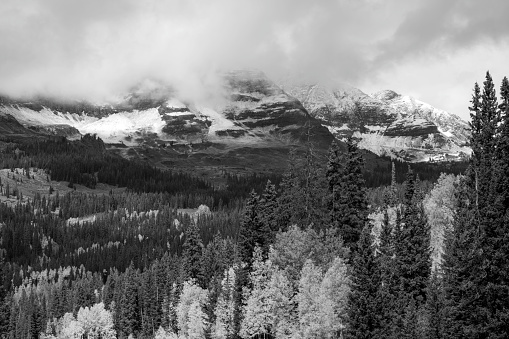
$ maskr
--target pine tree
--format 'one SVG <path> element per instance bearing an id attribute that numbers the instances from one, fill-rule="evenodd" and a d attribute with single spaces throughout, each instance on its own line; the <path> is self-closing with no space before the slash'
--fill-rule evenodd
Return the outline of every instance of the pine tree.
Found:
<path id="1" fill-rule="evenodd" d="M 247 201 L 239 232 L 239 239 L 238 241 L 242 260 L 247 263 L 250 264 L 252 260 L 253 252 L 255 247 L 258 246 L 266 250 L 268 242 L 268 230 L 261 220 L 260 211 L 260 198 L 257 193 L 253 190 L 250 195 Z"/>
<path id="2" fill-rule="evenodd" d="M 426 312 L 427 318 L 427 326 L 426 330 L 428 339 L 441 339 L 445 337 L 445 324 L 444 320 L 445 312 L 444 296 L 442 282 L 442 278 L 437 271 L 434 271 L 429 282 L 427 292 Z"/>
<path id="3" fill-rule="evenodd" d="M 474 90 L 471 109 L 472 124 L 472 134 L 471 141 L 473 153 L 469 167 L 467 171 L 453 232 L 448 235 L 444 269 L 445 273 L 444 281 L 446 300 L 447 335 L 452 338 L 472 337 L 479 338 L 484 337 L 503 338 L 508 332 L 504 326 L 509 318 L 508 266 L 505 258 L 509 251 L 507 243 L 507 229 L 504 225 L 505 212 L 498 191 L 503 166 L 498 156 L 504 150 L 500 142 L 504 123 L 499 124 L 500 118 L 505 118 L 499 108 L 491 75 L 487 72 L 482 93 L 476 83 Z M 507 81 L 502 84 L 502 92 L 506 93 Z M 504 105 L 506 94 L 502 94 L 502 108 Z"/>
<path id="4" fill-rule="evenodd" d="M 30 296 L 29 301 L 31 305 L 30 324 L 31 339 L 32 338 L 37 339 L 42 331 L 43 329 L 41 309 L 40 305 L 38 300 L 36 300 L 35 293 L 31 293 Z"/>
<path id="5" fill-rule="evenodd" d="M 467 172 L 465 176 L 458 184 L 456 213 L 452 230 L 445 230 L 445 249 L 442 268 L 444 272 L 444 283 L 445 305 L 444 311 L 445 315 L 445 338 L 466 338 L 471 331 L 473 312 L 475 312 L 475 290 L 476 286 L 471 283 L 480 272 L 476 257 L 475 246 L 478 240 L 477 227 L 472 227 L 475 216 L 471 203 L 475 200 L 475 192 L 469 188 L 474 187 L 474 176 Z"/>
<path id="6" fill-rule="evenodd" d="M 155 274 L 152 267 L 144 272 L 141 276 L 140 296 L 141 298 L 141 329 L 145 336 L 148 336 L 155 332 L 160 325 L 161 320 L 159 304 L 157 298 L 157 288 Z"/>
<path id="7" fill-rule="evenodd" d="M 485 148 L 486 167 L 489 167 L 490 173 L 482 172 L 483 181 L 490 189 L 485 202 L 479 210 L 480 227 L 482 231 L 480 245 L 483 257 L 482 266 L 484 281 L 480 282 L 479 288 L 483 288 L 484 296 L 486 300 L 487 316 L 485 331 L 494 337 L 501 336 L 507 329 L 507 322 L 509 318 L 509 265 L 506 259 L 509 254 L 509 220 L 508 216 L 509 194 L 505 189 L 509 188 L 507 174 L 509 159 L 505 157 L 509 152 L 507 138 L 507 108 L 509 84 L 506 77 L 502 82 L 501 91 L 502 104 L 498 106 L 492 81 L 488 72 L 482 99 L 483 116 L 486 116 L 486 127 L 483 131 Z M 500 110 L 505 108 L 504 113 Z"/>
<path id="8" fill-rule="evenodd" d="M 370 228 L 366 226 L 363 231 L 357 247 L 357 251 L 354 255 L 351 271 L 351 290 L 348 300 L 348 325 L 346 335 L 347 338 L 358 339 L 367 338 L 375 338 L 381 327 L 379 316 L 379 306 L 377 300 L 377 296 L 381 283 L 380 271 L 372 241 Z"/>
<path id="9" fill-rule="evenodd" d="M 279 228 L 277 222 L 277 194 L 275 185 L 268 180 L 260 202 L 260 219 L 264 229 L 268 230 L 269 233 L 267 237 L 268 240 L 273 240 L 275 235 Z M 267 242 L 266 247 L 265 251 L 268 251 L 268 244 Z"/>
<path id="10" fill-rule="evenodd" d="M 398 297 L 399 285 L 399 280 L 396 273 L 395 258 L 395 241 L 393 232 L 393 228 L 390 223 L 388 211 L 387 208 L 384 213 L 384 220 L 382 224 L 378 249 L 378 254 L 376 259 L 380 270 L 380 275 L 381 282 L 378 288 L 377 293 L 376 302 L 378 303 L 381 327 L 378 333 L 378 338 L 390 338 L 394 330 L 393 322 L 395 317 L 397 304 L 395 299 Z"/>
<path id="11" fill-rule="evenodd" d="M 124 335 L 126 337 L 131 334 L 137 334 L 140 328 L 141 321 L 140 316 L 138 288 L 138 278 L 139 272 L 134 269 L 133 262 L 126 271 L 124 279 L 124 285 L 121 294 L 120 303 L 117 305 L 119 314 L 119 320 L 118 327 L 119 333 Z"/>
<path id="12" fill-rule="evenodd" d="M 277 199 L 277 213 L 276 224 L 284 231 L 292 224 L 296 223 L 298 219 L 295 212 L 299 205 L 296 202 L 299 196 L 300 185 L 300 181 L 296 164 L 297 161 L 294 150 L 291 150 L 288 161 L 288 169 L 283 174 L 281 182 L 279 186 L 279 191 L 280 193 Z"/>
<path id="13" fill-rule="evenodd" d="M 501 100 L 499 107 L 499 116 L 501 122 L 497 130 L 496 149 L 496 153 L 495 157 L 496 161 L 494 177 L 495 205 L 494 207 L 502 217 L 509 208 L 509 81 L 507 77 L 504 77 L 500 90 Z M 504 222 L 502 219 L 500 222 Z"/>
<path id="14" fill-rule="evenodd" d="M 345 245 L 354 249 L 367 220 L 368 213 L 367 208 L 368 207 L 364 180 L 362 175 L 363 159 L 353 139 L 349 139 L 347 143 L 347 154 L 341 153 L 339 147 L 336 142 L 333 142 L 329 151 L 328 163 L 326 176 L 328 180 L 330 197 L 329 204 L 329 208 L 332 226 L 339 229 Z"/>
<path id="15" fill-rule="evenodd" d="M 203 244 L 200 236 L 198 227 L 194 221 L 191 221 L 190 225 L 185 229 L 185 240 L 183 245 L 182 260 L 182 274 L 185 276 L 181 277 L 182 282 L 189 279 L 196 279 L 201 285 L 203 282 L 202 269 L 201 265 L 202 257 Z"/>
<path id="16" fill-rule="evenodd" d="M 400 280 L 401 286 L 399 300 L 408 297 L 416 300 L 416 307 L 418 307 L 426 301 L 426 288 L 431 268 L 431 257 L 429 231 L 429 227 L 427 223 L 419 191 L 414 182 L 413 173 L 409 168 L 405 185 L 405 205 L 400 232 L 396 254 L 396 272 Z"/>
<path id="17" fill-rule="evenodd" d="M 317 157 L 312 146 L 307 149 L 304 161 L 302 161 L 296 157 L 294 151 L 290 154 L 288 170 L 284 173 L 280 186 L 280 194 L 278 198 L 277 219 L 276 217 L 278 227 L 285 231 L 290 225 L 297 225 L 300 227 L 307 227 L 311 226 L 318 229 L 322 227 L 328 222 L 326 206 L 324 199 L 324 192 L 327 186 L 323 170 L 317 160 Z"/>
<path id="18" fill-rule="evenodd" d="M 426 324 L 423 318 L 423 306 L 417 306 L 417 303 L 415 299 L 410 299 L 407 304 L 404 310 L 404 317 L 403 324 L 401 332 L 398 337 L 404 339 L 427 339 L 427 329 Z"/>

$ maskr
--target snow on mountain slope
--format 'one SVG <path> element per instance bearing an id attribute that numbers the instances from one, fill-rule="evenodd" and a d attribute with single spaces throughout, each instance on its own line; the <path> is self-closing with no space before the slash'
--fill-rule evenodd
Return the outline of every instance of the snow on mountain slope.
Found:
<path id="1" fill-rule="evenodd" d="M 336 137 L 342 139 L 352 136 L 359 138 L 361 147 L 370 150 L 379 155 L 387 155 L 410 161 L 460 160 L 467 156 L 471 151 L 468 146 L 469 134 L 468 124 L 456 115 L 437 109 L 430 105 L 409 96 L 404 96 L 389 90 L 382 91 L 369 95 L 356 88 L 341 83 L 333 84 L 305 84 L 298 81 L 286 79 L 280 82 L 283 90 L 300 100 L 311 115 L 322 121 Z"/>
<path id="2" fill-rule="evenodd" d="M 86 124 L 82 123 L 75 127 L 83 134 L 89 133 L 92 134 L 96 134 L 106 142 L 113 143 L 121 142 L 126 140 L 125 138 L 137 132 L 153 133 L 160 134 L 165 124 L 156 108 L 148 109 L 149 110 L 116 113 L 111 115 Z"/>
<path id="3" fill-rule="evenodd" d="M 58 112 L 52 111 L 46 108 L 38 111 L 25 107 L 17 105 L 11 106 L 3 106 L 0 111 L 2 114 L 9 114 L 15 117 L 20 123 L 28 125 L 69 125 L 74 127 L 88 124 L 97 120 L 97 118 L 75 114 Z"/>
<path id="4" fill-rule="evenodd" d="M 0 98 L 0 114 L 11 115 L 23 125 L 33 128 L 44 128 L 45 132 L 60 134 L 63 125 L 80 134 L 95 134 L 108 143 L 116 144 L 121 143 L 128 146 L 163 146 L 179 143 L 188 144 L 210 142 L 242 147 L 248 144 L 253 147 L 270 144 L 281 146 L 289 143 L 302 141 L 308 129 L 314 130 L 315 141 L 327 148 L 333 138 L 326 128 L 310 116 L 299 101 L 283 92 L 276 84 L 259 71 L 246 71 L 242 70 L 223 73 L 224 96 L 214 104 L 181 101 L 176 93 L 169 87 L 152 82 L 140 85 L 127 95 L 113 104 L 101 105 L 79 102 L 58 102 L 47 99 L 34 99 L 30 102 Z"/>
<path id="5" fill-rule="evenodd" d="M 233 121 L 228 119 L 222 114 L 217 112 L 216 110 L 209 107 L 201 106 L 196 107 L 201 114 L 201 115 L 207 118 L 211 123 L 211 124 L 208 130 L 208 137 L 212 140 L 217 138 L 216 132 L 226 130 L 242 130 L 236 126 Z"/>
<path id="6" fill-rule="evenodd" d="M 66 125 L 75 128 L 82 134 L 96 134 L 106 142 L 111 143 L 116 143 L 124 141 L 126 137 L 138 131 L 160 133 L 165 124 L 156 108 L 142 111 L 122 112 L 116 113 L 103 118 L 92 117 L 87 115 L 82 115 L 52 111 L 46 108 L 36 111 L 25 107 L 11 106 L 1 108 L 0 112 L 12 116 L 21 123 L 28 126 L 57 126 Z"/>
<path id="7" fill-rule="evenodd" d="M 29 102 L 0 97 L 0 114 L 12 116 L 25 127 L 40 133 L 63 135 L 71 138 L 88 133 L 96 134 L 108 143 L 130 146 L 150 146 L 165 147 L 177 144 L 192 146 L 193 143 L 222 145 L 218 148 L 267 147 L 281 147 L 298 144 L 308 140 L 307 135 L 313 135 L 312 141 L 327 149 L 334 135 L 340 140 L 352 136 L 360 139 L 360 146 L 381 155 L 387 155 L 411 161 L 461 160 L 471 152 L 468 146 L 469 134 L 468 124 L 457 116 L 436 108 L 417 99 L 388 90 L 369 95 L 356 88 L 340 83 L 306 83 L 294 78 L 285 79 L 278 85 L 267 77 L 263 72 L 251 70 L 237 70 L 222 74 L 222 97 L 213 104 L 201 102 L 190 102 L 181 100 L 176 92 L 169 87 L 153 81 L 144 82 L 114 103 L 97 105 L 81 102 L 59 102 L 48 99 L 35 99 Z"/>
<path id="8" fill-rule="evenodd" d="M 381 100 L 392 110 L 398 113 L 401 117 L 408 116 L 415 116 L 426 120 L 436 125 L 441 133 L 447 137 L 452 139 L 459 145 L 463 145 L 467 143 L 469 138 L 469 129 L 468 124 L 456 115 L 436 108 L 428 104 L 409 96 L 400 95 L 391 91 L 383 91 L 373 94 L 373 97 Z M 388 92 L 393 92 L 390 96 L 385 95 Z"/>

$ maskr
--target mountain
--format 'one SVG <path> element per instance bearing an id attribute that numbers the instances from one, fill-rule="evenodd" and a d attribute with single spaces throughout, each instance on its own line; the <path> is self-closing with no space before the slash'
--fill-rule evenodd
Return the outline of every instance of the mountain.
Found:
<path id="1" fill-rule="evenodd" d="M 277 84 L 258 70 L 236 70 L 221 74 L 221 84 L 216 90 L 219 95 L 212 101 L 195 102 L 182 99 L 176 90 L 160 82 L 148 80 L 141 83 L 124 96 L 111 103 L 97 104 L 80 101 L 65 101 L 39 97 L 25 100 L 0 97 L 0 118 L 6 121 L 0 131 L 0 137 L 58 135 L 73 139 L 88 133 L 95 134 L 109 144 L 109 150 L 128 158 L 137 157 L 162 167 L 227 168 L 241 168 L 269 171 L 284 168 L 290 148 L 303 151 L 307 142 L 314 143 L 318 151 L 324 154 L 334 137 L 342 139 L 352 136 L 360 140 L 359 146 L 380 156 L 384 155 L 412 162 L 427 161 L 462 160 L 471 152 L 468 146 L 469 131 L 467 123 L 454 115 L 412 98 L 388 90 L 369 95 L 356 88 L 342 84 L 308 84 L 288 79 Z"/>
<path id="2" fill-rule="evenodd" d="M 371 151 L 379 155 L 386 155 L 412 162 L 427 161 L 461 160 L 468 156 L 471 151 L 468 144 L 469 136 L 469 128 L 467 123 L 458 116 L 436 108 L 409 96 L 402 95 L 390 90 L 385 90 L 369 95 L 356 88 L 343 84 L 323 84 L 319 83 L 309 84 L 286 79 L 279 82 L 282 89 L 287 93 L 300 100 L 311 115 L 321 121 L 337 138 L 341 139 L 353 136 L 360 139 L 360 147 Z"/>
<path id="3" fill-rule="evenodd" d="M 95 134 L 110 145 L 110 150 L 126 157 L 139 157 L 160 166 L 223 167 L 221 166 L 256 168 L 269 171 L 273 168 L 282 168 L 286 166 L 286 158 L 291 148 L 303 148 L 308 139 L 320 150 L 325 151 L 333 139 L 332 133 L 316 119 L 310 116 L 300 101 L 284 92 L 261 71 L 240 70 L 223 73 L 221 77 L 220 97 L 212 102 L 194 102 L 183 100 L 175 90 L 155 81 L 146 81 L 131 90 L 129 94 L 113 103 L 97 104 L 76 101 L 68 102 L 45 98 L 34 98 L 27 100 L 0 98 L 0 117 L 17 120 L 20 126 L 38 133 L 78 138 L 86 133 Z"/>

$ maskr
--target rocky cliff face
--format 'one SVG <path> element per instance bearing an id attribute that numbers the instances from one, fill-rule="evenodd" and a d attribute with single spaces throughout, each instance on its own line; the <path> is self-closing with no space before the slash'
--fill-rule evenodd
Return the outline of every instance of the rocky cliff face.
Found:
<path id="1" fill-rule="evenodd" d="M 311 115 L 320 120 L 337 138 L 341 139 L 353 136 L 360 139 L 360 146 L 379 155 L 387 155 L 410 161 L 424 161 L 463 160 L 470 152 L 468 145 L 469 133 L 468 124 L 456 115 L 435 108 L 414 98 L 401 95 L 393 91 L 387 90 L 369 95 L 355 88 L 342 84 L 304 84 L 287 80 L 281 82 L 281 86 L 286 92 L 300 100 Z"/>
<path id="2" fill-rule="evenodd" d="M 313 134 L 315 142 L 327 145 L 332 141 L 332 135 L 317 120 L 311 117 L 299 101 L 284 92 L 261 72 L 255 71 L 236 71 L 223 74 L 224 97 L 219 100 L 219 104 L 212 105 L 196 102 L 183 102 L 171 88 L 156 84 L 137 88 L 125 98 L 114 104 L 104 105 L 95 105 L 81 102 L 61 103 L 45 99 L 35 99 L 29 102 L 4 99 L 0 106 L 0 114 L 11 116 L 25 126 L 29 126 L 50 134 L 70 136 L 79 133 L 95 133 L 107 142 L 128 144 L 134 146 L 143 144 L 146 139 L 156 139 L 160 142 L 187 143 L 208 141 L 233 144 L 249 142 L 255 144 L 272 138 L 296 142 L 304 140 L 307 134 Z"/>
<path id="3" fill-rule="evenodd" d="M 352 136 L 360 139 L 359 146 L 380 155 L 386 155 L 412 161 L 458 160 L 469 154 L 468 140 L 469 134 L 467 123 L 458 117 L 407 96 L 400 95 L 392 91 L 383 91 L 370 95 L 350 86 L 338 84 L 305 84 L 294 81 L 283 81 L 278 85 L 260 71 L 239 70 L 222 74 L 218 98 L 212 102 L 192 102 L 184 100 L 171 88 L 160 83 L 148 81 L 135 88 L 126 96 L 114 103 L 97 105 L 85 102 L 63 102 L 42 98 L 23 100 L 0 98 L 0 115 L 5 119 L 14 119 L 23 130 L 40 135 L 49 134 L 75 138 L 87 133 L 96 134 L 108 143 L 133 150 L 121 154 L 128 155 L 139 154 L 134 148 L 169 149 L 159 158 L 170 158 L 176 156 L 198 156 L 205 158 L 222 154 L 231 154 L 236 160 L 240 151 L 245 152 L 256 148 L 277 150 L 278 155 L 283 148 L 299 147 L 311 140 L 320 150 L 326 150 L 335 135 L 339 140 Z"/>
<path id="4" fill-rule="evenodd" d="M 259 168 L 269 171 L 273 168 L 286 168 L 286 156 L 291 148 L 303 148 L 309 140 L 324 154 L 334 137 L 320 121 L 310 116 L 299 100 L 289 95 L 259 71 L 232 71 L 222 75 L 223 80 L 218 91 L 222 94 L 212 102 L 192 102 L 181 99 L 173 89 L 158 83 L 148 82 L 133 89 L 128 95 L 114 103 L 98 105 L 82 102 L 62 102 L 41 98 L 22 100 L 0 98 L 0 116 L 12 118 L 22 129 L 43 135 L 59 135 L 73 138 L 88 133 L 95 134 L 111 145 L 109 149 L 127 157 L 136 157 L 150 161 L 156 165 L 175 167 L 182 163 L 184 167 L 215 166 Z"/>

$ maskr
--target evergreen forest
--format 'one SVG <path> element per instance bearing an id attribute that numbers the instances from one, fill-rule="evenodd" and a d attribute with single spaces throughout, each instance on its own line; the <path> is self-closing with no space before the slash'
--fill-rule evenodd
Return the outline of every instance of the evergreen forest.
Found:
<path id="1" fill-rule="evenodd" d="M 255 174 L 242 176 L 224 172 L 222 188 L 183 171 L 159 169 L 142 161 L 124 158 L 109 152 L 101 139 L 89 134 L 74 142 L 61 137 L 27 140 L 0 139 L 0 168 L 10 179 L 0 183 L 0 338 L 126 338 L 221 339 L 278 338 L 418 339 L 509 338 L 509 80 L 504 77 L 498 92 L 489 71 L 482 85 L 475 84 L 469 108 L 472 154 L 467 164 L 409 164 L 387 159 L 366 171 L 365 157 L 353 139 L 332 142 L 326 158 L 317 157 L 311 144 L 302 155 L 291 153 L 285 173 L 269 175 Z M 25 197 L 19 187 L 34 177 L 35 170 L 45 172 L 47 189 Z M 65 182 L 70 189 L 62 192 L 53 188 L 50 182 Z M 99 186 L 112 188 L 103 192 L 95 191 Z M 77 184 L 89 191 L 75 190 Z"/>

